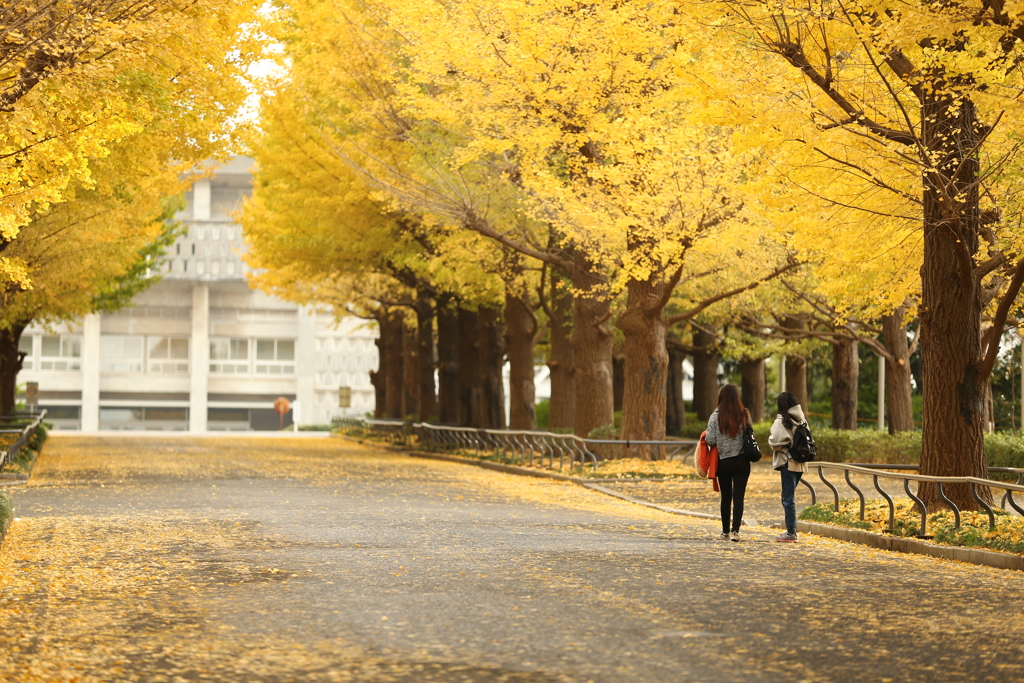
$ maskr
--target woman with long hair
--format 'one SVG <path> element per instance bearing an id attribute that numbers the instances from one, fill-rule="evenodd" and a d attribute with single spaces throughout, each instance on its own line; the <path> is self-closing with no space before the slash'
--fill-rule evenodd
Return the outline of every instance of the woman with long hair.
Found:
<path id="1" fill-rule="evenodd" d="M 721 386 L 716 409 L 709 419 L 705 440 L 708 446 L 717 446 L 719 460 L 717 476 L 721 497 L 721 515 L 723 532 L 719 538 L 739 542 L 739 531 L 743 516 L 745 491 L 750 473 L 750 461 L 741 455 L 744 431 L 750 422 L 749 412 L 742 404 L 738 388 L 732 383 Z"/>
<path id="2" fill-rule="evenodd" d="M 776 540 L 780 542 L 793 542 L 797 541 L 796 526 L 795 491 L 803 473 L 807 471 L 807 465 L 791 458 L 789 448 L 792 444 L 795 431 L 798 425 L 806 423 L 806 419 L 796 396 L 789 392 L 781 392 L 777 398 L 778 413 L 770 431 L 769 444 L 773 450 L 773 468 L 781 473 L 782 503 L 784 510 L 786 533 L 779 536 Z"/>

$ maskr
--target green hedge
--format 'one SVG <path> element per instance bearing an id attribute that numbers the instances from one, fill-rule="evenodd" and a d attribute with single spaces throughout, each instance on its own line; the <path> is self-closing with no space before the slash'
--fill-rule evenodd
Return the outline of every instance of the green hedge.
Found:
<path id="1" fill-rule="evenodd" d="M 921 432 L 907 432 L 894 435 L 869 429 L 851 430 L 836 430 L 828 428 L 813 429 L 813 435 L 818 448 L 818 460 L 830 462 L 848 462 L 902 464 L 919 464 L 922 441 Z M 1003 433 L 985 435 L 985 446 L 989 466 L 1024 468 L 1024 438 Z M 755 425 L 755 435 L 767 458 L 771 452 L 767 441 L 772 422 L 766 421 Z M 687 425 L 687 437 L 697 439 L 706 426 L 692 422 Z"/>

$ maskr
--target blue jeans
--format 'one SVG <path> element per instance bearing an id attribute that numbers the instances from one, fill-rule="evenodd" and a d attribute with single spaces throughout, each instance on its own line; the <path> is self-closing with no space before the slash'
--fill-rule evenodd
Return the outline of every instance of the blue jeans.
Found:
<path id="1" fill-rule="evenodd" d="M 790 471 L 787 466 L 781 470 L 782 497 L 782 503 L 785 515 L 785 525 L 788 534 L 796 534 L 796 514 L 794 497 L 796 488 L 800 480 L 803 473 Z"/>

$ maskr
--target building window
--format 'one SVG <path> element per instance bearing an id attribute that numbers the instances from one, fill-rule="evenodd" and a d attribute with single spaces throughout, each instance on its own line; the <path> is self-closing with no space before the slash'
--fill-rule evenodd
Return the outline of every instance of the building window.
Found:
<path id="1" fill-rule="evenodd" d="M 151 336 L 147 338 L 148 344 L 148 367 L 150 373 L 163 373 L 176 374 L 189 372 L 189 338 L 181 338 L 157 336 Z"/>
<path id="2" fill-rule="evenodd" d="M 193 244 L 191 246 L 191 255 L 195 255 L 196 253 L 196 246 L 197 245 Z"/>
<path id="3" fill-rule="evenodd" d="M 25 354 L 22 365 L 22 370 L 32 370 L 34 365 L 34 335 L 23 335 L 20 337 L 19 342 L 18 351 Z"/>
<path id="4" fill-rule="evenodd" d="M 214 227 L 213 229 L 212 227 L 212 239 L 217 240 L 219 239 L 220 235 L 220 231 L 218 227 Z"/>
<path id="5" fill-rule="evenodd" d="M 226 266 L 226 270 L 227 274 L 232 275 L 234 274 L 235 266 L 234 262 L 230 261 L 229 261 Z"/>
<path id="6" fill-rule="evenodd" d="M 226 235 L 228 240 L 234 240 L 234 228 L 230 227 L 226 229 Z"/>
<path id="7" fill-rule="evenodd" d="M 187 272 L 188 270 L 188 260 L 183 260 L 183 272 Z"/>
<path id="8" fill-rule="evenodd" d="M 186 430 L 188 426 L 188 408 L 182 407 L 100 407 L 99 412 L 100 429 L 131 430 L 154 429 L 159 430 L 182 431 Z"/>
<path id="9" fill-rule="evenodd" d="M 218 261 L 213 261 L 212 264 L 212 274 L 217 275 L 219 272 L 219 268 L 220 262 Z"/>
<path id="10" fill-rule="evenodd" d="M 205 270 L 205 262 L 201 260 L 197 262 L 197 274 L 203 274 Z"/>
<path id="11" fill-rule="evenodd" d="M 197 239 L 202 240 L 204 239 L 205 235 L 205 231 L 203 227 L 199 227 L 197 230 Z M 194 249 L 194 244 L 193 247 Z"/>
<path id="12" fill-rule="evenodd" d="M 247 338 L 210 337 L 210 372 L 226 374 L 247 374 L 249 370 L 249 342 Z"/>
<path id="13" fill-rule="evenodd" d="M 77 335 L 45 335 L 42 337 L 40 370 L 64 371 L 81 369 L 81 337 Z"/>
<path id="14" fill-rule="evenodd" d="M 140 336 L 114 335 L 101 335 L 100 344 L 101 372 L 115 372 L 134 373 L 143 371 L 144 363 L 144 349 L 143 345 L 144 337 Z"/>
<path id="15" fill-rule="evenodd" d="M 295 340 L 271 339 L 257 339 L 256 344 L 256 363 L 255 370 L 257 374 L 279 375 L 284 374 L 294 374 Z"/>

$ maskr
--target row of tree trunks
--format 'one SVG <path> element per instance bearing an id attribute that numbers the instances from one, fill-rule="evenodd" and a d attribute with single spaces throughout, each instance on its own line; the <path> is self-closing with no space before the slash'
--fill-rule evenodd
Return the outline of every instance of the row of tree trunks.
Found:
<path id="1" fill-rule="evenodd" d="M 504 313 L 504 346 L 501 342 L 502 317 L 497 309 L 487 308 L 477 312 L 442 306 L 437 315 L 437 363 L 439 391 L 434 391 L 434 306 L 427 296 L 416 298 L 414 327 L 394 309 L 381 316 L 381 335 L 377 342 L 383 360 L 381 369 L 371 375 L 379 403 L 375 415 L 436 420 L 449 424 L 495 427 L 504 423 L 501 369 L 505 348 L 510 362 L 511 394 L 510 428 L 536 429 L 533 364 L 537 325 L 528 296 L 507 294 Z M 574 418 L 575 351 L 569 334 L 572 299 L 565 287 L 551 287 L 550 323 L 552 395 L 550 428 L 567 428 Z M 663 339 L 664 370 L 663 394 L 653 394 L 662 411 L 649 406 L 637 411 L 639 424 L 623 438 L 658 439 L 665 433 L 678 434 L 686 423 L 682 392 L 683 349 Z M 887 360 L 887 399 L 890 415 L 890 431 L 913 429 L 910 395 L 909 352 L 901 310 L 883 320 L 886 348 L 896 361 Z M 844 339 L 833 345 L 833 428 L 856 429 L 858 370 L 856 341 Z M 718 360 L 713 329 L 694 329 L 694 406 L 701 421 L 708 419 L 717 402 Z M 741 360 L 742 398 L 755 421 L 763 420 L 765 397 L 764 359 Z M 806 363 L 796 356 L 787 357 L 788 383 L 794 394 L 806 396 Z M 624 392 L 624 358 L 634 357 L 627 348 L 627 356 L 612 360 L 613 400 Z M 646 374 L 635 370 L 633 378 L 641 383 L 636 395 L 649 396 L 651 373 L 663 365 L 646 363 Z M 632 343 L 651 336 L 646 329 L 626 337 Z M 398 387 L 399 404 L 388 400 L 388 387 Z M 653 420 L 663 421 L 665 432 L 653 426 Z M 788 320 L 789 326 L 801 326 L 800 320 Z M 659 354 L 647 354 L 647 360 L 658 360 Z M 8 394 L 13 408 L 14 388 Z M 468 371 L 460 372 L 460 360 Z M 9 360 L 3 366 L 15 367 Z"/>

